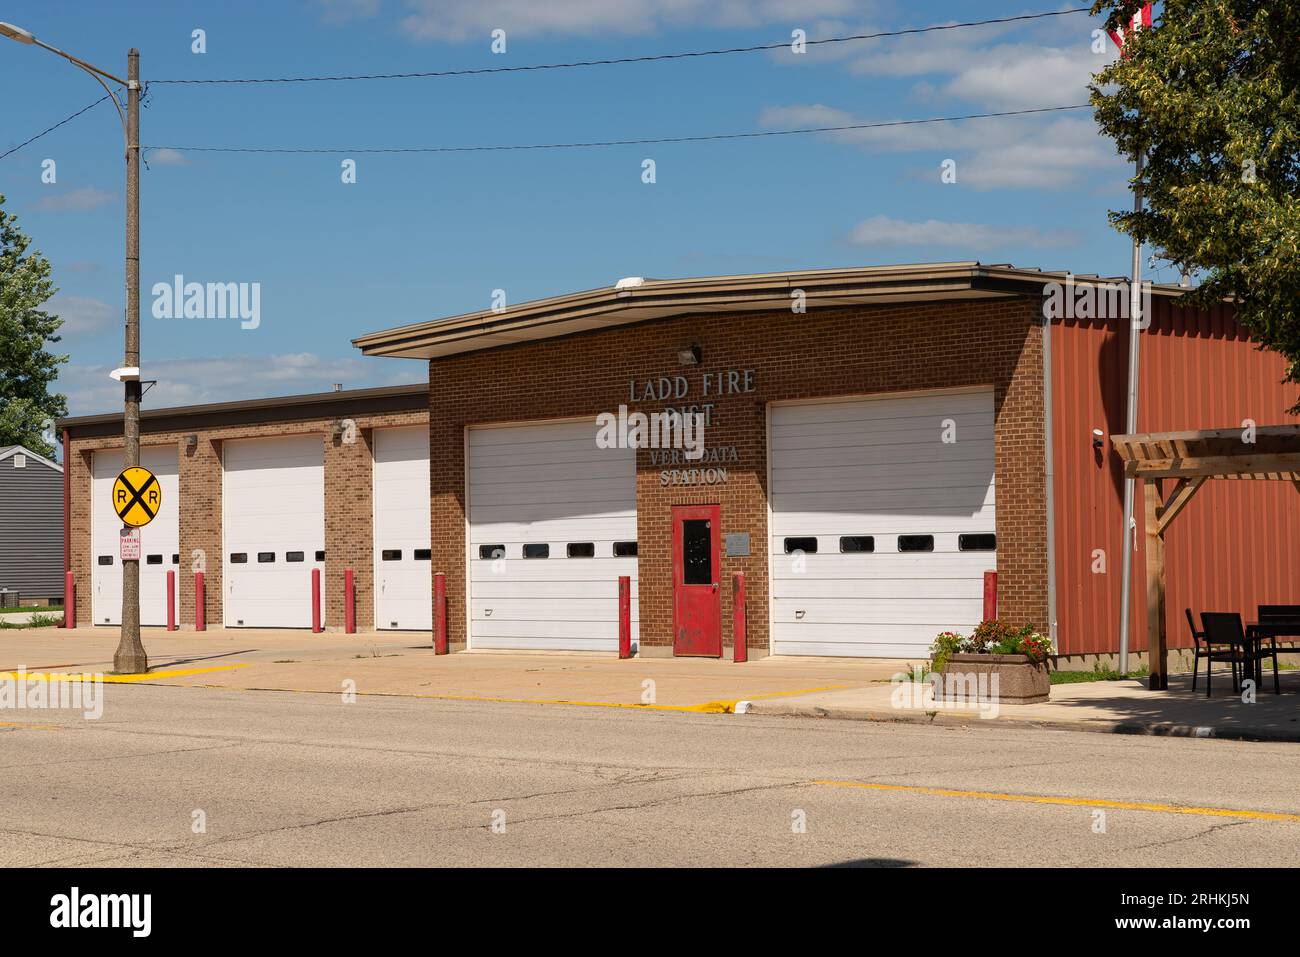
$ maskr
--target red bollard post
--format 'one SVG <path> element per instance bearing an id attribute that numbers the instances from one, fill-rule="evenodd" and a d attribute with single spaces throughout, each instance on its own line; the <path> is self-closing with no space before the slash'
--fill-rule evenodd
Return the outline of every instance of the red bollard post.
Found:
<path id="1" fill-rule="evenodd" d="M 75 580 L 73 571 L 68 570 L 65 575 L 64 611 L 63 628 L 76 628 Z"/>
<path id="2" fill-rule="evenodd" d="M 619 576 L 618 583 L 619 618 L 618 655 L 619 659 L 628 659 L 632 658 L 631 643 L 631 623 L 630 576 Z"/>
<path id="3" fill-rule="evenodd" d="M 196 631 L 206 631 L 206 598 L 204 572 L 195 572 L 195 625 Z"/>
<path id="4" fill-rule="evenodd" d="M 747 663 L 747 618 L 745 581 L 743 572 L 736 572 L 733 576 L 733 662 L 740 663 Z"/>
<path id="5" fill-rule="evenodd" d="M 312 569 L 311 579 L 312 597 L 312 633 L 322 633 L 321 620 L 320 595 L 320 569 Z"/>
<path id="6" fill-rule="evenodd" d="M 983 597 L 983 620 L 997 619 L 997 573 L 993 570 L 986 570 L 984 574 Z"/>
<path id="7" fill-rule="evenodd" d="M 353 569 L 349 568 L 345 570 L 345 633 L 352 634 L 356 632 L 355 611 L 355 598 L 354 575 Z"/>
<path id="8" fill-rule="evenodd" d="M 434 577 L 434 649 L 436 655 L 448 654 L 446 586 L 444 573 L 436 573 Z"/>
<path id="9" fill-rule="evenodd" d="M 167 600 L 167 631 L 172 632 L 177 631 L 176 618 L 176 601 L 175 578 L 175 571 L 169 569 L 166 574 Z"/>

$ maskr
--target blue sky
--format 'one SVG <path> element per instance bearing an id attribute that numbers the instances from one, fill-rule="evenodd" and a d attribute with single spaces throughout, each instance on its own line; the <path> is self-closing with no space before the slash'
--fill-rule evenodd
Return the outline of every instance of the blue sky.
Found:
<path id="1" fill-rule="evenodd" d="M 349 341 L 360 333 L 488 307 L 495 288 L 511 303 L 609 284 L 624 276 L 671 277 L 871 264 L 975 259 L 1116 275 L 1128 271 L 1129 245 L 1107 225 L 1106 210 L 1128 206 L 1127 166 L 1083 111 L 926 126 L 709 143 L 449 155 L 357 155 L 357 183 L 343 184 L 340 155 L 248 155 L 154 151 L 142 176 L 142 348 L 152 407 L 422 380 L 422 362 L 361 358 Z M 1092 52 L 1095 18 L 1079 14 L 1031 22 L 814 47 L 802 57 L 781 51 L 593 68 L 466 77 L 337 83 L 153 86 L 141 119 L 146 146 L 379 147 L 516 144 L 675 136 L 909 119 L 1085 103 L 1087 78 L 1115 55 Z M 104 68 L 125 74 L 127 48 L 140 47 L 144 79 L 384 73 L 531 64 L 781 42 L 798 27 L 814 38 L 1062 9 L 1079 4 L 872 0 L 553 0 L 320 0 L 84 3 L 16 0 L 0 16 Z M 0 194 L 54 267 L 69 363 L 59 381 L 75 415 L 118 409 L 121 389 L 106 374 L 121 362 L 123 168 L 117 117 L 108 102 L 0 162 Z M 45 51 L 0 40 L 0 88 L 7 91 L 0 127 L 0 153 L 102 95 L 91 79 Z M 189 281 L 261 283 L 261 323 L 255 330 L 228 319 L 155 319 L 151 287 L 180 273 Z M 491 53 L 491 32 L 506 30 L 506 53 Z M 956 161 L 957 183 L 940 181 L 945 159 Z M 46 158 L 57 163 L 57 183 L 40 181 Z M 205 30 L 207 53 L 190 51 L 195 29 Z M 656 183 L 642 183 L 643 160 L 655 160 Z"/>

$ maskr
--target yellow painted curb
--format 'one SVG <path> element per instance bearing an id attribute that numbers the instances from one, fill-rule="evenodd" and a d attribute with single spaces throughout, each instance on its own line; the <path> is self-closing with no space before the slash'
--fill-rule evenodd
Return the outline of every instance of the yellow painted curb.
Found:
<path id="1" fill-rule="evenodd" d="M 27 679 L 51 681 L 75 681 L 79 682 L 92 678 L 98 677 L 105 683 L 131 683 L 146 682 L 164 678 L 182 677 L 236 669 L 249 666 L 246 663 L 202 668 L 152 672 L 132 675 L 89 672 L 68 673 L 58 672 L 0 672 L 0 680 L 16 680 Z"/>
<path id="2" fill-rule="evenodd" d="M 816 785 L 902 792 L 934 796 L 959 797 L 1027 803 L 1181 814 L 1216 817 L 1231 817 L 1258 820 L 1290 822 L 1300 822 L 1300 814 L 1138 802 L 1128 802 L 1060 796 L 1032 795 L 878 783 L 829 780 L 816 780 L 809 783 Z"/>

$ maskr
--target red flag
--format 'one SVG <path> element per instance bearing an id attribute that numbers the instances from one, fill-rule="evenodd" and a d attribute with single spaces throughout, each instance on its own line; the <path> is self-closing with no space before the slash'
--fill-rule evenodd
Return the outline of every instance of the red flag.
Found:
<path id="1" fill-rule="evenodd" d="M 1107 31 L 1123 55 L 1126 35 L 1130 32 L 1135 32 L 1141 29 L 1149 29 L 1152 25 L 1152 3 L 1146 3 L 1139 12 L 1134 14 L 1128 27 L 1121 26 L 1118 31 Z"/>

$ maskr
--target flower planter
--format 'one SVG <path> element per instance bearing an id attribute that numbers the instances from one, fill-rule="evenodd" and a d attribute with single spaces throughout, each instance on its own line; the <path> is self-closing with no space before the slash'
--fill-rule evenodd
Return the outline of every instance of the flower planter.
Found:
<path id="1" fill-rule="evenodd" d="M 958 654 L 949 656 L 942 673 L 943 681 L 935 696 L 947 702 L 961 702 L 974 703 L 973 696 L 978 695 L 981 702 L 997 702 L 1001 704 L 1027 704 L 1048 701 L 1050 692 L 1050 679 L 1046 661 L 1036 661 L 1023 654 Z"/>

